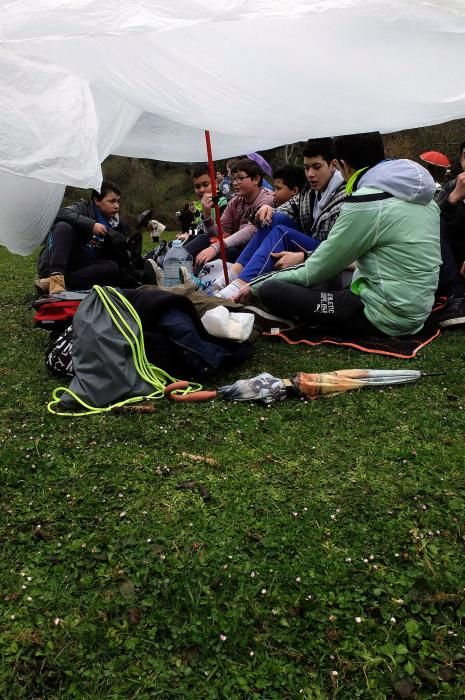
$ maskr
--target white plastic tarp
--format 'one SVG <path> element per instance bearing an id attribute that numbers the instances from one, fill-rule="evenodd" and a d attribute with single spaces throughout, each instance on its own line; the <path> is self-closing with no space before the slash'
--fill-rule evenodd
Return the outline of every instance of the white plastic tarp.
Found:
<path id="1" fill-rule="evenodd" d="M 203 129 L 210 129 L 216 159 L 314 137 L 380 129 L 384 132 L 440 122 L 465 116 L 464 62 L 465 0 L 370 0 L 128 0 L 3 0 L 0 4 L 0 241 L 13 251 L 28 254 L 43 237 L 55 215 L 65 184 L 98 188 L 101 181 L 100 163 L 109 153 L 183 162 L 206 160 Z"/>

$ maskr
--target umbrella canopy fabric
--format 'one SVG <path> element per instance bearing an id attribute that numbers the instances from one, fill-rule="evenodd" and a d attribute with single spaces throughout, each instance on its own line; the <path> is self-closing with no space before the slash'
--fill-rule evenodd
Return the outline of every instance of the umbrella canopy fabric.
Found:
<path id="1" fill-rule="evenodd" d="M 266 175 L 272 177 L 273 173 L 272 169 L 270 165 L 263 156 L 257 153 L 246 154 L 248 158 L 255 161 Z"/>
<path id="2" fill-rule="evenodd" d="M 451 167 L 451 163 L 448 157 L 444 154 L 438 151 L 428 151 L 419 155 L 420 159 L 429 164 L 445 168 Z"/>
<path id="3" fill-rule="evenodd" d="M 65 185 L 98 188 L 101 184 L 101 161 L 110 154 L 184 162 L 205 161 L 203 130 L 210 129 L 216 159 L 257 151 L 314 137 L 373 130 L 385 132 L 435 123 L 465 116 L 465 93 L 461 88 L 465 46 L 465 0 L 371 0 L 237 0 L 96 0 L 3 0 L 0 36 L 0 241 L 17 253 L 29 254 L 44 236 L 57 211 Z"/>
<path id="4" fill-rule="evenodd" d="M 290 383 L 265 372 L 248 379 L 237 380 L 234 384 L 220 387 L 217 394 L 219 399 L 234 401 L 258 401 L 267 405 L 285 399 L 287 395 L 287 388 Z"/>
<path id="5" fill-rule="evenodd" d="M 291 380 L 296 392 L 303 396 L 313 399 L 323 396 L 328 396 L 366 387 L 376 388 L 398 384 L 412 383 L 421 378 L 422 374 L 419 370 L 383 370 L 361 369 L 349 369 L 325 373 L 314 374 L 299 373 Z"/>

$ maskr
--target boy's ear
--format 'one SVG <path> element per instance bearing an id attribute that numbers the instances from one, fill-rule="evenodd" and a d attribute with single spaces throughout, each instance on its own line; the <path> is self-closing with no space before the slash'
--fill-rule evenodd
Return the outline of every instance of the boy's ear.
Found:
<path id="1" fill-rule="evenodd" d="M 346 182 L 349 178 L 352 171 L 353 172 L 351 168 L 346 161 L 342 160 L 337 160 L 337 167 Z"/>
<path id="2" fill-rule="evenodd" d="M 292 195 L 293 196 L 294 196 L 300 192 L 299 187 L 295 186 L 291 189 Z"/>
<path id="3" fill-rule="evenodd" d="M 335 158 L 331 160 L 329 164 L 331 171 L 334 172 L 338 167 L 338 162 Z"/>

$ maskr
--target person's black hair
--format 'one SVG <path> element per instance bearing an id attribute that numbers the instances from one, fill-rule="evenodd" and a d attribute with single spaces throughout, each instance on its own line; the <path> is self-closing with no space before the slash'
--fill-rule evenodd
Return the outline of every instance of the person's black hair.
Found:
<path id="1" fill-rule="evenodd" d="M 239 160 L 243 160 L 247 158 L 246 154 L 241 156 L 237 156 L 231 158 L 226 161 L 226 169 L 232 169 Z"/>
<path id="2" fill-rule="evenodd" d="M 463 151 L 465 148 L 465 140 L 461 142 L 459 148 L 460 149 L 459 152 L 461 158 Z"/>
<path id="3" fill-rule="evenodd" d="M 338 161 L 345 161 L 349 166 L 355 170 L 365 167 L 371 167 L 385 159 L 385 155 L 383 141 L 380 133 L 377 131 L 357 134 L 337 136 L 333 140 L 335 156 Z"/>
<path id="4" fill-rule="evenodd" d="M 434 165 L 436 164 L 425 163 L 424 166 L 433 178 L 435 180 L 442 184 L 446 173 L 446 169 L 442 166 Z"/>
<path id="5" fill-rule="evenodd" d="M 304 144 L 303 153 L 303 157 L 311 158 L 312 157 L 321 156 L 328 164 L 335 158 L 333 145 L 333 141 L 330 137 L 324 138 L 310 139 Z"/>
<path id="6" fill-rule="evenodd" d="M 300 192 L 306 183 L 306 178 L 305 173 L 302 167 L 291 165 L 286 165 L 274 171 L 273 180 L 281 179 L 286 186 L 290 189 L 297 187 Z"/>
<path id="7" fill-rule="evenodd" d="M 91 199 L 94 200 L 101 201 L 109 192 L 113 192 L 119 196 L 121 196 L 121 191 L 119 187 L 114 183 L 109 180 L 104 179 L 99 192 L 96 190 L 92 190 Z"/>
<path id="8" fill-rule="evenodd" d="M 252 178 L 259 177 L 259 186 L 262 187 L 263 178 L 263 174 L 261 169 L 256 162 L 248 158 L 244 158 L 244 159 L 237 161 L 231 169 L 232 173 L 244 172 Z"/>
<path id="9" fill-rule="evenodd" d="M 454 179 L 458 177 L 458 175 L 462 173 L 463 171 L 462 167 L 460 162 L 453 162 L 449 169 L 449 179 Z"/>
<path id="10" fill-rule="evenodd" d="M 204 175 L 206 175 L 210 176 L 209 173 L 209 169 L 208 164 L 199 164 L 192 170 L 192 174 L 191 175 L 192 179 L 200 177 Z"/>

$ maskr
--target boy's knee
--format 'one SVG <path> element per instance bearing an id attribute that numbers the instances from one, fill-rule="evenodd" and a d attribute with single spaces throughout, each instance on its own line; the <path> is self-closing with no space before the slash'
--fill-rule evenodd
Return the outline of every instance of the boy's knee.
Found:
<path id="1" fill-rule="evenodd" d="M 72 225 L 66 222 L 59 222 L 53 227 L 52 232 L 52 237 L 59 236 L 70 236 L 75 237 L 76 234 Z"/>
<path id="2" fill-rule="evenodd" d="M 117 283 L 119 279 L 120 273 L 120 268 L 116 261 L 110 260 L 105 260 L 107 261 L 102 261 L 101 272 L 106 280 L 110 283 Z"/>

